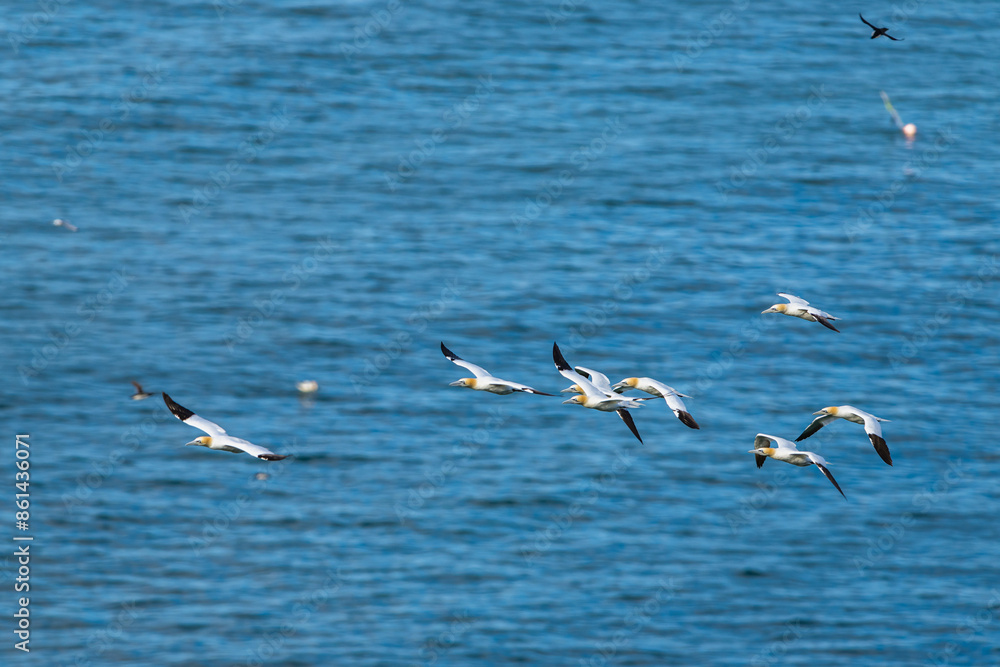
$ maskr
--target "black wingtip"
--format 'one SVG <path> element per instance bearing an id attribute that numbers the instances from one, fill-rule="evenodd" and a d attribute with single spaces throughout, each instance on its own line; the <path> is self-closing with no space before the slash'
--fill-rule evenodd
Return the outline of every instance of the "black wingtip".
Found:
<path id="1" fill-rule="evenodd" d="M 531 390 L 521 390 L 527 393 L 528 393 L 545 396 L 554 396 L 556 395 L 540 391 L 533 389 L 529 389 Z"/>
<path id="2" fill-rule="evenodd" d="M 440 344 L 441 350 L 444 356 L 449 360 L 459 359 L 455 354 L 448 349 L 442 341 Z"/>
<path id="3" fill-rule="evenodd" d="M 260 459 L 268 461 L 277 461 L 282 460 L 288 458 L 288 455 L 264 454 L 262 454 L 257 457 Z"/>
<path id="4" fill-rule="evenodd" d="M 164 392 L 161 393 L 166 405 L 173 415 L 182 421 L 185 421 L 196 414 L 191 411 L 178 404 L 174 401 Z"/>
<path id="5" fill-rule="evenodd" d="M 561 371 L 566 370 L 573 370 L 571 366 L 567 362 L 563 356 L 556 342 L 553 342 L 553 359 L 557 369 Z"/>
<path id="6" fill-rule="evenodd" d="M 870 439 L 876 451 L 882 460 L 887 464 L 891 466 L 893 465 L 890 453 L 885 440 L 879 436 L 874 434 L 869 434 Z"/>
<path id="7" fill-rule="evenodd" d="M 616 412 L 629 428 L 642 445 L 644 444 L 640 435 L 629 412 L 625 409 L 618 409 Z"/>
<path id="8" fill-rule="evenodd" d="M 768 457 L 760 454 L 755 454 L 755 461 L 758 469 L 760 469 L 766 461 Z"/>
<path id="9" fill-rule="evenodd" d="M 700 430 L 700 427 L 694 419 L 688 412 L 684 411 L 678 411 L 677 414 L 678 419 L 685 425 L 692 429 Z"/>

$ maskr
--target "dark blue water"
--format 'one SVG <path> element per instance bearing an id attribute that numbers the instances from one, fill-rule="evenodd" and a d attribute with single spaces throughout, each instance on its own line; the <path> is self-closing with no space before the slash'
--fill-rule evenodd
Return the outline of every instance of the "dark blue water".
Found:
<path id="1" fill-rule="evenodd" d="M 997 430 L 1000 250 L 997 232 L 997 13 L 988 2 L 863 7 L 865 17 L 906 41 L 870 40 L 854 9 L 819 3 L 352 3 L 234 2 L 194 4 L 46 3 L 9 9 L 4 26 L 0 263 L 4 278 L 5 531 L 32 537 L 30 655 L 14 649 L 15 559 L 3 563 L 4 662 L 45 665 L 610 664 L 996 664 L 1000 658 L 1000 543 Z M 569 361 L 620 377 L 649 374 L 683 391 L 701 430 L 686 429 L 658 402 L 634 412 L 644 447 L 614 417 L 537 396 L 475 393 L 447 386 L 466 373 L 441 357 L 439 342 L 500 375 L 554 393 L 568 384 L 552 367 L 551 342 L 559 341 Z M 771 461 L 758 471 L 748 450 L 759 431 L 794 439 L 821 406 L 851 404 L 881 416 L 895 466 L 881 464 L 859 426 L 837 421 L 805 443 L 828 459 L 847 501 L 816 471 Z M 129 402 L 131 379 L 291 458 L 277 464 L 182 445 L 198 434 L 169 415 L 160 399 Z M 780 290 L 800 295 L 840 317 L 841 335 L 795 318 L 760 315 Z M 31 530 L 14 528 L 14 439 L 30 433 Z M 882 89 L 919 133 L 911 144 L 897 131 L 878 97 Z M 293 384 L 307 378 L 321 383 L 314 399 L 300 399 Z M 50 224 L 54 217 L 72 220 L 76 234 Z"/>

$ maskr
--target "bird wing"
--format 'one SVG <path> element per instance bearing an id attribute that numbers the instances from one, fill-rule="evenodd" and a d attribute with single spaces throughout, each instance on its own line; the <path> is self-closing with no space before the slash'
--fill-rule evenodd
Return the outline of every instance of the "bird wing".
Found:
<path id="1" fill-rule="evenodd" d="M 229 436 L 225 438 L 225 444 L 232 446 L 260 459 L 271 461 L 281 460 L 287 458 L 287 455 L 278 455 L 263 447 L 249 442 L 239 438 Z"/>
<path id="2" fill-rule="evenodd" d="M 886 443 L 881 434 L 881 427 L 876 417 L 856 409 L 856 413 L 860 415 L 864 421 L 864 427 L 874 448 L 884 462 L 891 466 L 892 464 L 891 455 Z"/>
<path id="3" fill-rule="evenodd" d="M 162 393 L 165 403 L 172 414 L 186 424 L 196 428 L 212 436 L 225 436 L 226 432 L 223 428 L 212 422 L 199 416 L 173 401 L 166 393 Z"/>
<path id="4" fill-rule="evenodd" d="M 863 18 L 863 17 L 859 12 L 859 16 L 862 21 L 872 29 L 877 31 L 878 29 L 873 25 Z"/>
<path id="5" fill-rule="evenodd" d="M 131 383 L 136 389 L 136 393 L 145 393 L 142 388 L 140 384 L 135 381 L 131 381 Z"/>
<path id="6" fill-rule="evenodd" d="M 784 293 L 778 293 L 778 297 L 779 296 L 789 301 L 790 304 L 806 306 L 809 305 L 809 302 L 796 296 L 790 294 Z"/>
<path id="7" fill-rule="evenodd" d="M 608 397 L 607 393 L 602 391 L 583 375 L 574 370 L 565 359 L 558 347 L 557 343 L 553 343 L 553 358 L 556 368 L 562 375 L 576 384 L 583 390 L 586 396 L 592 396 L 604 398 Z"/>
<path id="8" fill-rule="evenodd" d="M 813 461 L 817 468 L 821 471 L 824 476 L 828 478 L 835 487 L 842 495 L 846 500 L 846 496 L 840 487 L 827 467 L 821 463 L 814 460 Z"/>
<path id="9" fill-rule="evenodd" d="M 796 438 L 796 443 L 807 438 L 814 434 L 837 417 L 830 415 L 822 415 L 815 418 L 807 428 L 803 431 L 801 435 Z"/>
<path id="10" fill-rule="evenodd" d="M 441 346 L 441 350 L 446 358 L 456 364 L 469 370 L 478 378 L 491 377 L 490 373 L 484 369 L 462 359 L 449 350 L 442 341 Z"/>
<path id="11" fill-rule="evenodd" d="M 894 41 L 905 41 L 904 38 L 897 38 L 893 37 L 886 32 L 883 35 Z"/>
<path id="12" fill-rule="evenodd" d="M 539 391 L 529 386 L 513 382 L 502 380 L 498 380 L 503 384 L 509 386 L 516 391 L 547 396 L 554 396 L 551 394 Z"/>
<path id="13" fill-rule="evenodd" d="M 642 445 L 644 444 L 631 415 L 626 409 L 622 408 L 617 410 L 616 412 L 629 428 Z"/>
<path id="14" fill-rule="evenodd" d="M 609 378 L 604 374 L 594 370 L 579 366 L 575 368 L 576 372 L 589 377 L 588 379 L 599 389 L 610 395 L 614 395 L 615 393 L 612 388 Z"/>

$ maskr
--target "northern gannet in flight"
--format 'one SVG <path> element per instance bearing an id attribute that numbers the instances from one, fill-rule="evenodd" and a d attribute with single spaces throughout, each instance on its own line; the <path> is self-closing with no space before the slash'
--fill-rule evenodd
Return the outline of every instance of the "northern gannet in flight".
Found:
<path id="1" fill-rule="evenodd" d="M 564 358 L 556 342 L 553 346 L 553 359 L 557 369 L 563 376 L 572 381 L 583 390 L 582 395 L 575 396 L 563 402 L 582 405 L 587 408 L 608 412 L 616 412 L 629 428 L 638 440 L 642 443 L 641 437 L 627 409 L 640 407 L 641 404 L 631 399 L 601 389 L 590 380 L 572 368 Z M 603 377 L 610 390 L 610 381 L 602 374 L 597 374 Z"/>
<path id="2" fill-rule="evenodd" d="M 840 418 L 859 424 L 863 424 L 871 442 L 876 451 L 885 463 L 891 466 L 892 460 L 886 443 L 882 436 L 879 422 L 887 422 L 891 420 L 879 418 L 851 406 L 845 405 L 826 407 L 812 414 L 818 415 L 796 440 L 797 442 L 809 437 L 834 420 Z"/>
<path id="3" fill-rule="evenodd" d="M 873 29 L 873 33 L 870 39 L 874 39 L 880 36 L 884 36 L 894 41 L 906 41 L 901 38 L 898 39 L 887 34 L 888 28 L 878 28 L 867 21 L 863 17 L 859 12 L 859 16 L 864 23 L 868 26 Z"/>
<path id="4" fill-rule="evenodd" d="M 668 406 L 682 423 L 693 429 L 700 429 L 700 427 L 688 411 L 680 396 L 691 397 L 682 394 L 671 387 L 660 382 L 647 377 L 632 377 L 626 378 L 614 385 L 613 390 L 617 392 L 625 391 L 632 388 L 651 394 L 655 397 L 660 397 L 664 398 Z"/>
<path id="5" fill-rule="evenodd" d="M 219 426 L 199 416 L 173 401 L 167 394 L 163 393 L 163 398 L 171 413 L 183 422 L 205 432 L 208 436 L 199 437 L 184 446 L 193 445 L 206 447 L 211 449 L 237 453 L 244 452 L 263 460 L 275 461 L 284 459 L 288 456 L 277 455 L 265 448 L 242 439 L 230 436 Z"/>
<path id="6" fill-rule="evenodd" d="M 153 395 L 153 394 L 144 392 L 140 384 L 132 380 L 131 384 L 136 388 L 136 392 L 130 396 L 131 400 L 143 400 Z"/>
<path id="7" fill-rule="evenodd" d="M 523 392 L 547 396 L 554 395 L 539 391 L 528 386 L 494 377 L 486 370 L 462 359 L 449 350 L 442 341 L 440 350 L 448 360 L 472 372 L 476 376 L 472 378 L 463 378 L 451 383 L 450 386 L 464 387 L 480 391 L 485 391 L 496 394 L 505 395 L 515 392 Z"/>
<path id="8" fill-rule="evenodd" d="M 796 296 L 785 293 L 778 293 L 778 296 L 782 297 L 788 300 L 789 304 L 775 304 L 760 314 L 764 314 L 776 312 L 814 322 L 819 322 L 824 326 L 834 331 L 839 333 L 839 330 L 832 325 L 829 320 L 836 320 L 841 319 L 831 315 L 812 306 L 806 301 Z"/>
<path id="9" fill-rule="evenodd" d="M 53 226 L 61 226 L 66 228 L 69 232 L 74 232 L 78 231 L 78 228 L 67 221 L 62 219 L 57 219 L 53 220 Z"/>
<path id="10" fill-rule="evenodd" d="M 754 448 L 748 453 L 755 453 L 757 468 L 761 467 L 768 457 L 802 467 L 814 465 L 823 473 L 846 499 L 846 496 L 826 466 L 828 465 L 824 458 L 812 452 L 798 450 L 794 443 L 786 439 L 764 434 L 757 434 L 754 443 Z M 771 447 L 772 441 L 777 447 Z"/>

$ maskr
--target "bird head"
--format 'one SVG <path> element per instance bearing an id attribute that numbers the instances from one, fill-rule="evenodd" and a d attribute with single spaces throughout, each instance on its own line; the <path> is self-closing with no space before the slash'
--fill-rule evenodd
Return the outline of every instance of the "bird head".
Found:
<path id="1" fill-rule="evenodd" d="M 785 313 L 788 304 L 775 304 L 768 309 L 762 312 L 761 314 L 773 313 L 774 312 Z"/>
<path id="2" fill-rule="evenodd" d="M 189 446 L 193 445 L 198 446 L 203 446 L 207 447 L 211 445 L 212 438 L 208 436 L 201 436 L 190 442 L 185 444 L 185 446 Z"/>
<path id="3" fill-rule="evenodd" d="M 765 447 L 753 449 L 748 451 L 748 453 L 752 453 L 758 455 L 767 456 L 771 456 L 775 452 L 775 448 Z"/>
<path id="4" fill-rule="evenodd" d="M 812 414 L 817 415 L 823 415 L 836 416 L 838 412 L 838 407 L 834 406 L 830 406 L 824 408 Z"/>
<path id="5" fill-rule="evenodd" d="M 638 378 L 634 377 L 629 377 L 631 378 L 626 378 L 615 384 L 612 388 L 615 392 L 620 393 L 625 390 L 629 388 L 635 388 L 638 383 Z"/>
<path id="6" fill-rule="evenodd" d="M 474 388 L 475 384 L 475 378 L 463 378 L 449 384 L 449 386 L 465 387 L 470 388 Z"/>
<path id="7" fill-rule="evenodd" d="M 586 397 L 582 395 L 577 395 L 563 402 L 563 404 L 582 404 L 586 401 Z"/>
<path id="8" fill-rule="evenodd" d="M 584 393 L 582 389 L 578 384 L 575 384 L 563 390 L 559 393 L 575 393 L 580 394 Z"/>

